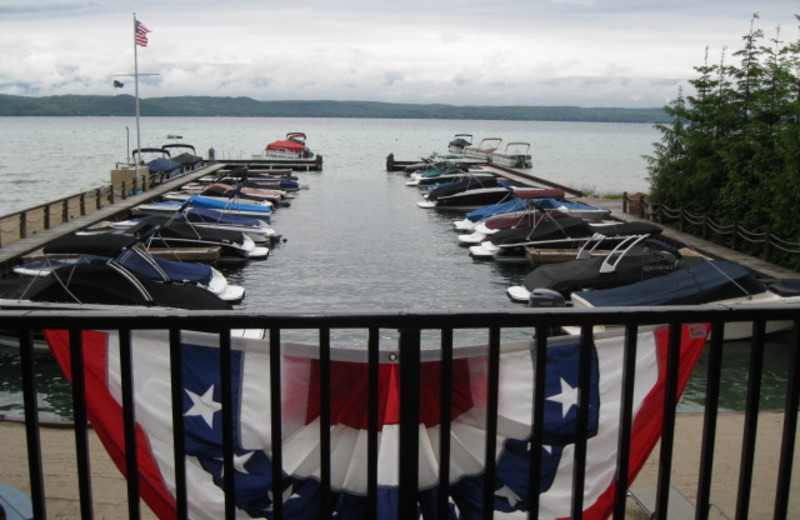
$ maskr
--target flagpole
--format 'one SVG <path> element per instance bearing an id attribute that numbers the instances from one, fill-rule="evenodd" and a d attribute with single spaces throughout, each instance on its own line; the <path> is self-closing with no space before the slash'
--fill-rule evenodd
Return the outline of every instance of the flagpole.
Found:
<path id="1" fill-rule="evenodd" d="M 141 158 L 140 129 L 140 118 L 139 95 L 138 72 L 138 62 L 137 25 L 136 16 L 134 11 L 133 16 L 133 35 L 134 57 L 135 71 L 134 69 L 135 87 L 135 109 L 136 125 L 137 151 Z M 135 160 L 135 177 L 137 184 L 139 181 L 139 160 Z"/>

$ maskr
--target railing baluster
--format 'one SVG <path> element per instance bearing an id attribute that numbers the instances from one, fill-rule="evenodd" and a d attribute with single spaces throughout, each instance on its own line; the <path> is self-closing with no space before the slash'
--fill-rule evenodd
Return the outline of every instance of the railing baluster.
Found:
<path id="1" fill-rule="evenodd" d="M 440 405 L 439 470 L 438 496 L 437 501 L 437 518 L 444 519 L 448 517 L 451 443 L 451 423 L 453 376 L 453 328 L 444 328 L 441 333 Z"/>
<path id="2" fill-rule="evenodd" d="M 377 484 L 378 476 L 378 431 L 379 397 L 379 332 L 377 328 L 370 326 L 368 340 L 368 391 L 367 413 L 368 420 L 367 457 L 367 518 L 378 518 Z"/>
<path id="3" fill-rule="evenodd" d="M 321 328 L 319 332 L 320 347 L 319 352 L 320 380 L 319 396 L 320 404 L 320 502 L 321 519 L 327 519 L 332 517 L 331 486 L 331 400 L 330 396 L 331 382 L 330 328 Z"/>
<path id="4" fill-rule="evenodd" d="M 232 377 L 232 354 L 230 328 L 222 328 L 219 333 L 220 359 L 220 391 L 222 414 L 223 477 L 223 488 L 225 495 L 225 502 L 224 506 L 225 518 L 229 520 L 234 520 L 236 514 L 235 491 L 235 472 L 233 460 L 235 452 L 233 425 L 234 421 Z"/>
<path id="5" fill-rule="evenodd" d="M 172 417 L 175 475 L 175 488 L 176 513 L 179 520 L 188 519 L 187 486 L 185 456 L 185 431 L 183 415 L 183 401 L 184 397 L 183 382 L 181 336 L 180 329 L 170 328 L 169 333 Z"/>
<path id="6" fill-rule="evenodd" d="M 711 339 L 709 346 L 709 357 L 707 373 L 706 396 L 704 411 L 704 419 L 697 493 L 697 499 L 695 519 L 700 520 L 707 518 L 710 505 L 710 496 L 714 457 L 714 445 L 716 437 L 717 418 L 719 401 L 722 360 L 722 352 L 724 333 L 724 323 L 717 321 L 712 324 Z"/>
<path id="7" fill-rule="evenodd" d="M 283 465 L 282 432 L 281 359 L 281 329 L 277 327 L 270 327 L 269 332 L 270 364 L 271 437 L 272 443 L 272 467 L 273 517 L 278 520 L 283 519 Z"/>
<path id="8" fill-rule="evenodd" d="M 590 381 L 592 360 L 593 334 L 592 325 L 582 325 L 579 346 L 580 350 L 579 363 L 578 394 L 578 412 L 576 424 L 576 431 L 573 475 L 572 484 L 571 518 L 578 520 L 583 518 L 584 491 L 587 451 L 587 433 L 589 421 L 590 387 Z"/>
<path id="9" fill-rule="evenodd" d="M 20 328 L 18 331 L 19 337 L 21 372 L 24 407 L 25 411 L 26 438 L 28 459 L 29 477 L 33 513 L 35 519 L 46 519 L 45 495 L 42 466 L 42 455 L 40 439 L 39 422 L 34 366 L 34 358 L 32 332 L 29 328 Z"/>
<path id="10" fill-rule="evenodd" d="M 130 329 L 122 329 L 118 330 L 119 337 L 120 361 L 123 407 L 123 417 L 125 448 L 125 468 L 127 479 L 127 490 L 129 518 L 136 519 L 140 518 L 139 497 L 139 476 L 136 439 L 135 418 L 134 384 Z"/>
<path id="11" fill-rule="evenodd" d="M 615 494 L 614 517 L 620 519 L 625 517 L 626 500 L 629 481 L 630 446 L 633 418 L 632 419 L 636 367 L 638 331 L 636 325 L 628 324 L 625 331 L 625 342 L 623 358 L 622 391 L 621 397 L 622 401 L 620 408 L 620 426 L 617 447 L 617 462 L 615 482 Z"/>
<path id="12" fill-rule="evenodd" d="M 76 461 L 78 476 L 81 516 L 84 520 L 93 518 L 93 507 L 91 489 L 91 480 L 88 441 L 88 425 L 85 395 L 85 384 L 83 354 L 83 344 L 82 329 L 72 327 L 69 331 L 70 345 L 70 361 L 72 380 L 73 414 L 75 427 Z"/>
<path id="13" fill-rule="evenodd" d="M 736 519 L 742 519 L 748 518 L 749 514 L 750 496 L 752 481 L 760 396 L 763 365 L 763 344 L 765 332 L 765 322 L 763 318 L 753 322 L 753 334 L 750 346 L 750 354 L 747 399 L 745 413 L 745 423 L 743 437 L 736 510 Z"/>
<path id="14" fill-rule="evenodd" d="M 800 319 L 794 322 L 791 355 L 791 359 L 788 365 L 788 376 L 780 459 L 778 473 L 778 478 L 774 516 L 774 520 L 782 520 L 787 518 L 790 493 L 790 486 L 792 478 L 793 458 L 796 440 L 798 420 L 798 409 L 800 405 Z"/>
<path id="15" fill-rule="evenodd" d="M 665 386 L 664 391 L 664 399 L 663 418 L 656 497 L 656 518 L 663 519 L 667 518 L 668 511 L 674 437 L 675 416 L 677 401 L 678 379 L 678 372 L 680 361 L 681 333 L 681 323 L 670 323 Z"/>
<path id="16" fill-rule="evenodd" d="M 484 520 L 491 520 L 494 515 L 494 498 L 495 492 L 494 488 L 496 473 L 496 444 L 498 424 L 499 374 L 500 339 L 500 327 L 492 326 L 489 331 L 489 355 L 486 421 L 485 466 L 484 477 L 483 514 Z"/>
<path id="17" fill-rule="evenodd" d="M 400 330 L 400 395 L 399 472 L 399 493 L 398 516 L 399 520 L 416 520 L 417 516 L 418 492 L 418 472 L 419 466 L 418 455 L 419 449 L 420 379 L 420 328 L 406 328 Z"/>
<path id="18" fill-rule="evenodd" d="M 547 327 L 541 325 L 536 327 L 535 341 L 532 346 L 535 350 L 533 358 L 534 368 L 534 385 L 532 398 L 533 402 L 532 413 L 532 429 L 530 442 L 528 519 L 532 520 L 539 517 L 541 478 L 542 448 L 544 429 L 544 412 L 547 352 Z"/>

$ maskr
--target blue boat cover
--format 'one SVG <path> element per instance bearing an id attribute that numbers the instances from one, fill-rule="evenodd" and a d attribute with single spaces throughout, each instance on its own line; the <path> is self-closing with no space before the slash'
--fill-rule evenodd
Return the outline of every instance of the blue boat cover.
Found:
<path id="1" fill-rule="evenodd" d="M 208 285 L 213 277 L 212 267 L 203 264 L 169 260 L 158 257 L 149 257 L 163 270 L 171 282 L 180 283 L 192 283 Z M 148 278 L 161 281 L 162 277 L 147 260 L 140 255 L 132 251 L 125 251 L 116 257 L 115 261 L 121 264 L 130 270 Z"/>
<path id="2" fill-rule="evenodd" d="M 222 201 L 196 195 L 192 195 L 190 198 L 193 207 L 227 210 L 248 211 L 254 213 L 271 213 L 271 208 L 267 206 L 234 203 L 227 201 Z"/>
<path id="3" fill-rule="evenodd" d="M 176 283 L 191 283 L 209 285 L 213 275 L 213 269 L 208 265 L 169 260 L 149 255 L 149 259 L 154 263 L 166 274 L 168 281 Z M 163 280 L 163 275 L 137 251 L 126 250 L 117 255 L 114 260 L 128 269 L 142 276 L 155 280 Z M 80 258 L 69 260 L 53 259 L 25 264 L 21 267 L 33 270 L 81 264 L 105 264 L 109 261 L 109 257 L 84 252 Z M 104 241 L 115 235 L 104 235 L 100 240 Z"/>
<path id="4" fill-rule="evenodd" d="M 482 207 L 468 212 L 464 216 L 472 222 L 477 222 L 498 214 L 515 211 L 525 210 L 528 206 L 528 204 L 524 199 L 515 198 L 514 199 L 507 201 Z"/>
<path id="5" fill-rule="evenodd" d="M 573 202 L 565 202 L 560 200 L 549 198 L 535 199 L 536 205 L 542 209 L 548 210 L 549 209 L 557 209 L 560 207 L 564 207 L 577 210 L 582 209 L 607 209 L 581 203 Z"/>
<path id="6" fill-rule="evenodd" d="M 180 163 L 164 158 L 158 158 L 153 160 L 146 163 L 150 171 L 155 173 L 160 172 L 169 172 L 177 169 L 181 167 Z"/>
<path id="7" fill-rule="evenodd" d="M 261 221 L 243 216 L 227 213 L 223 213 L 215 209 L 190 207 L 176 217 L 175 220 L 182 220 L 194 223 L 214 223 L 246 226 L 258 229 L 261 227 Z"/>
<path id="8" fill-rule="evenodd" d="M 765 292 L 767 288 L 765 284 L 751 275 L 746 269 L 736 264 L 721 260 L 711 260 L 677 270 L 666 275 L 615 288 L 592 291 L 582 291 L 573 293 L 596 307 L 619 306 L 643 306 L 703 304 Z"/>

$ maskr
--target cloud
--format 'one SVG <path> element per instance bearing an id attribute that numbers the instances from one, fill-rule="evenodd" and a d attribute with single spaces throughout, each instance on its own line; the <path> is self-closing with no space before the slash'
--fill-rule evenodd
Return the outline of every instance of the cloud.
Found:
<path id="1" fill-rule="evenodd" d="M 259 99 L 319 99 L 468 104 L 571 104 L 585 106 L 660 106 L 677 95 L 677 87 L 696 75 L 692 67 L 702 63 L 706 46 L 714 57 L 724 48 L 737 49 L 750 22 L 752 2 L 742 0 L 697 2 L 674 0 L 644 5 L 632 0 L 562 0 L 538 1 L 508 0 L 492 3 L 474 0 L 428 2 L 421 0 L 364 2 L 352 0 L 276 4 L 244 0 L 220 3 L 209 0 L 137 1 L 137 15 L 152 31 L 148 48 L 138 48 L 139 71 L 159 74 L 141 79 L 141 96 L 214 95 L 247 96 Z M 132 14 L 115 2 L 0 2 L 0 92 L 34 94 L 115 94 L 109 88 L 112 76 L 133 73 Z M 781 23 L 785 40 L 795 39 L 794 5 L 786 0 L 776 0 L 763 7 L 759 24 L 768 34 Z"/>

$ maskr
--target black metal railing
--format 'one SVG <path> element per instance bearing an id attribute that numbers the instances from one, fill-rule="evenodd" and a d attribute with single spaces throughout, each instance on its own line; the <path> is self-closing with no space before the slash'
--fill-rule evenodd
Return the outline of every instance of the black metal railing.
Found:
<path id="1" fill-rule="evenodd" d="M 485 482 L 494 482 L 498 410 L 499 360 L 505 335 L 529 337 L 536 379 L 531 398 L 532 420 L 527 504 L 528 518 L 538 518 L 541 461 L 543 440 L 544 386 L 547 348 L 555 328 L 568 325 L 581 327 L 578 414 L 570 510 L 572 518 L 583 518 L 587 431 L 589 412 L 589 356 L 594 341 L 593 325 L 624 326 L 619 434 L 615 485 L 614 518 L 625 518 L 632 422 L 637 331 L 652 324 L 668 324 L 670 333 L 657 485 L 656 518 L 667 518 L 675 429 L 681 325 L 700 322 L 711 323 L 701 455 L 697 463 L 696 519 L 708 518 L 720 389 L 726 383 L 721 376 L 723 333 L 726 324 L 745 321 L 753 323 L 736 518 L 748 518 L 754 463 L 759 448 L 756 441 L 766 322 L 780 320 L 791 322 L 793 350 L 788 363 L 780 462 L 771 478 L 777 479 L 774 508 L 770 513 L 774 518 L 788 518 L 800 392 L 800 306 L 796 305 L 585 309 L 541 309 L 498 312 L 296 315 L 250 313 L 241 310 L 220 315 L 204 312 L 153 312 L 0 311 L 0 329 L 19 334 L 20 369 L 23 387 L 31 498 L 36 518 L 46 518 L 47 491 L 44 486 L 35 379 L 34 334 L 43 329 L 69 330 L 71 367 L 83 367 L 83 330 L 110 330 L 119 332 L 127 475 L 138 475 L 135 427 L 131 332 L 139 330 L 169 330 L 175 475 L 175 506 L 178 518 L 189 517 L 183 417 L 181 330 L 211 331 L 219 337 L 222 396 L 223 482 L 226 519 L 236 516 L 234 456 L 235 432 L 231 372 L 231 329 L 265 329 L 270 346 L 269 386 L 272 440 L 272 497 L 283 495 L 286 476 L 282 471 L 281 365 L 277 361 L 288 347 L 283 338 L 297 331 L 311 332 L 318 338 L 320 433 L 319 509 L 323 518 L 333 518 L 331 475 L 331 332 L 352 329 L 366 334 L 366 357 L 368 365 L 366 507 L 363 518 L 378 518 L 378 378 L 380 353 L 390 348 L 398 356 L 401 397 L 399 440 L 399 492 L 397 519 L 417 519 L 420 494 L 418 462 L 421 352 L 432 347 L 440 352 L 440 458 L 435 518 L 449 518 L 450 439 L 453 373 L 455 333 L 468 330 L 486 338 L 487 368 Z M 73 399 L 79 496 L 82 518 L 93 518 L 91 469 L 88 458 L 86 391 L 83 370 L 72 370 L 71 388 Z M 128 518 L 140 518 L 140 479 L 128 477 Z M 482 519 L 493 519 L 493 485 L 484 486 Z M 271 518 L 287 518 L 281 500 L 275 500 Z M 430 346 L 428 332 L 435 331 L 438 345 Z"/>

